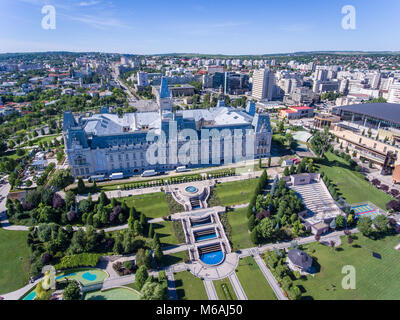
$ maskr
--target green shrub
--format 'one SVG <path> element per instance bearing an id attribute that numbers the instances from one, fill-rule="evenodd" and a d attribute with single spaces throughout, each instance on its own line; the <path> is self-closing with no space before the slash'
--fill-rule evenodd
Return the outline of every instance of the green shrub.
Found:
<path id="1" fill-rule="evenodd" d="M 72 268 L 81 267 L 93 267 L 97 265 L 98 261 L 102 254 L 83 253 L 82 254 L 78 254 L 74 255 L 66 256 L 62 258 L 59 264 L 55 265 L 55 268 L 58 270 L 68 269 Z"/>

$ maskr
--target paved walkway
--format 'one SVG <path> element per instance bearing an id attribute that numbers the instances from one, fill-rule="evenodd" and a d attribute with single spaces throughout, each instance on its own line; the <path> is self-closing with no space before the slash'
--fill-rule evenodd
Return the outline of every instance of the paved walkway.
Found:
<path id="1" fill-rule="evenodd" d="M 219 300 L 214 286 L 213 281 L 209 280 L 203 280 L 203 283 L 209 300 Z"/>
<path id="2" fill-rule="evenodd" d="M 255 254 L 254 258 L 257 264 L 261 270 L 264 276 L 268 282 L 270 286 L 279 300 L 288 300 L 288 299 L 284 294 L 281 288 L 271 272 L 262 259 L 259 254 Z"/>
<path id="3" fill-rule="evenodd" d="M 240 300 L 248 300 L 248 299 L 240 282 L 235 272 L 234 272 L 229 275 L 229 279 L 231 283 L 236 295 L 239 301 Z"/>
<path id="4" fill-rule="evenodd" d="M 170 300 L 178 300 L 178 297 L 175 285 L 175 281 L 174 276 L 172 271 L 168 268 L 166 271 L 166 275 L 168 288 L 168 293 Z"/>

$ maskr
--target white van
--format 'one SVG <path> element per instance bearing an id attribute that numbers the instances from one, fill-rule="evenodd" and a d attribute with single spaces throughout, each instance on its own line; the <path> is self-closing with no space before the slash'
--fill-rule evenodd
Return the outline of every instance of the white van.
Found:
<path id="1" fill-rule="evenodd" d="M 147 170 L 143 172 L 141 176 L 144 177 L 149 177 L 157 175 L 157 172 L 154 170 Z"/>
<path id="2" fill-rule="evenodd" d="M 123 179 L 124 177 L 123 173 L 121 172 L 119 173 L 113 173 L 110 175 L 110 179 L 113 180 Z"/>
<path id="3" fill-rule="evenodd" d="M 179 166 L 181 167 L 177 167 L 176 170 L 177 173 L 182 172 L 187 172 L 192 170 L 189 169 L 185 166 Z"/>

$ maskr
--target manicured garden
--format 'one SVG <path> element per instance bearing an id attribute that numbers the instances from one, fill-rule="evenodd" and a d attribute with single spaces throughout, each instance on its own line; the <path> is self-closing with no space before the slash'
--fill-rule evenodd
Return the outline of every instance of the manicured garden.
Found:
<path id="1" fill-rule="evenodd" d="M 303 299 L 328 300 L 398 300 L 400 283 L 398 264 L 400 260 L 400 252 L 393 248 L 399 244 L 399 236 L 395 235 L 387 236 L 383 239 L 377 240 L 372 240 L 358 233 L 352 244 L 348 244 L 346 237 L 342 237 L 342 245 L 335 250 L 329 247 L 318 243 L 312 243 L 306 251 L 316 260 L 320 269 L 314 277 L 310 276 L 294 281 L 294 284 L 298 285 L 303 288 Z M 347 265 L 354 266 L 356 273 L 356 290 L 347 290 L 343 289 L 341 283 L 346 274 L 342 274 L 342 268 Z M 374 251 L 380 255 L 378 258 L 373 256 Z"/>
<path id="2" fill-rule="evenodd" d="M 166 201 L 166 197 L 164 192 L 160 192 L 156 193 L 146 194 L 136 196 L 128 197 L 120 200 L 125 200 L 128 207 L 134 206 L 138 212 L 145 214 L 149 219 L 161 217 L 169 215 L 169 209 Z"/>
<path id="3" fill-rule="evenodd" d="M 216 185 L 215 189 L 216 195 L 219 201 L 219 204 L 223 206 L 230 206 L 240 204 L 248 203 L 258 183 L 258 179 L 247 179 L 249 180 L 244 180 L 232 182 L 223 183 Z"/>
<path id="4" fill-rule="evenodd" d="M 28 259 L 29 255 L 29 249 L 27 243 L 28 232 L 18 231 L 7 231 L 1 228 L 0 229 L 0 294 L 4 294 L 19 289 L 28 283 L 28 273 L 30 264 Z"/>
<path id="5" fill-rule="evenodd" d="M 230 281 L 229 278 L 225 278 L 225 279 L 213 281 L 214 286 L 219 300 L 237 300 L 237 297 Z"/>
<path id="6" fill-rule="evenodd" d="M 183 300 L 209 300 L 202 280 L 194 276 L 188 271 L 184 271 L 174 275 L 176 291 L 177 291 L 178 299 Z"/>
<path id="7" fill-rule="evenodd" d="M 247 208 L 240 208 L 228 213 L 228 219 L 232 229 L 232 242 L 233 248 L 238 249 L 249 248 L 254 246 L 250 239 L 250 235 L 248 229 L 248 221 L 246 216 Z"/>
<path id="8" fill-rule="evenodd" d="M 141 295 L 132 289 L 123 287 L 101 291 L 95 291 L 86 293 L 83 298 L 85 300 L 139 300 Z"/>
<path id="9" fill-rule="evenodd" d="M 265 278 L 262 272 L 259 268 L 256 262 L 253 257 L 249 256 L 239 260 L 239 264 L 236 270 L 236 273 L 243 288 L 249 300 L 275 300 L 276 298 L 274 293 L 268 282 Z"/>
<path id="10" fill-rule="evenodd" d="M 339 195 L 346 199 L 347 202 L 351 204 L 359 203 L 369 201 L 381 208 L 385 210 L 386 203 L 390 202 L 393 198 L 380 190 L 376 188 L 367 181 L 365 179 L 362 173 L 351 170 L 348 163 L 342 158 L 337 156 L 330 152 L 326 152 L 326 161 L 320 161 L 319 168 L 320 172 L 322 172 L 336 185 L 339 190 Z"/>

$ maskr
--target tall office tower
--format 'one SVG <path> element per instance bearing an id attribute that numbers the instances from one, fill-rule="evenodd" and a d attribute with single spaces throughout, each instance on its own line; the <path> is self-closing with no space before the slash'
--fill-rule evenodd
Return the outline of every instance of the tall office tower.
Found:
<path id="1" fill-rule="evenodd" d="M 390 88 L 389 93 L 388 103 L 393 103 L 400 104 L 400 82 L 396 82 L 392 84 L 391 84 Z"/>
<path id="2" fill-rule="evenodd" d="M 257 99 L 261 100 L 265 99 L 270 100 L 272 100 L 273 95 L 273 91 L 275 83 L 275 76 L 273 72 L 267 69 L 258 69 L 260 70 L 255 70 L 253 76 L 253 81 L 252 96 Z"/>
<path id="3" fill-rule="evenodd" d="M 137 82 L 138 86 L 148 86 L 149 82 L 148 81 L 148 74 L 145 72 L 137 72 Z"/>
<path id="4" fill-rule="evenodd" d="M 374 75 L 371 80 L 371 88 L 374 89 L 378 89 L 380 84 L 381 79 L 381 75 L 382 74 L 378 73 Z"/>
<path id="5" fill-rule="evenodd" d="M 316 71 L 316 76 L 315 80 L 318 81 L 326 81 L 328 78 L 328 71 L 323 69 L 319 69 L 317 70 Z"/>

